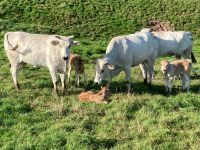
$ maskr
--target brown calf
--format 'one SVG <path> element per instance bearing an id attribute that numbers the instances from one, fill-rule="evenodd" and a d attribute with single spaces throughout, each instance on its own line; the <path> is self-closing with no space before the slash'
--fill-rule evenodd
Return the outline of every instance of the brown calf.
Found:
<path id="1" fill-rule="evenodd" d="M 187 89 L 187 92 L 189 92 L 190 84 L 190 74 L 192 67 L 192 63 L 190 59 L 179 59 L 181 60 L 176 60 L 172 62 L 166 61 L 162 61 L 161 64 L 161 69 L 164 75 L 164 76 L 166 91 L 167 92 L 171 93 L 172 86 L 171 83 L 174 79 L 176 77 L 181 77 L 182 85 L 182 90 Z"/>
<path id="2" fill-rule="evenodd" d="M 106 87 L 104 87 L 97 93 L 96 94 L 90 91 L 86 92 L 82 92 L 78 97 L 79 101 L 87 101 L 99 103 L 107 103 L 107 101 L 106 101 L 110 96 L 111 95 L 110 90 Z"/>
<path id="3" fill-rule="evenodd" d="M 78 55 L 74 54 L 70 54 L 70 56 L 68 64 L 68 82 L 70 82 L 70 76 L 72 67 L 76 68 L 75 69 L 76 82 L 77 86 L 79 86 L 80 78 L 79 80 L 80 74 L 84 74 L 83 75 L 85 82 L 86 83 L 87 83 L 86 80 L 86 76 L 84 66 L 84 62 L 82 58 Z"/>

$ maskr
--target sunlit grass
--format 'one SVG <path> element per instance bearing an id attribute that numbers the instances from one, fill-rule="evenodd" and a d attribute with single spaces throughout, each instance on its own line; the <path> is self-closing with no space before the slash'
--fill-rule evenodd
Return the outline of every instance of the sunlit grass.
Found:
<path id="1" fill-rule="evenodd" d="M 9 64 L 1 46 L 0 55 L 2 59 L 1 63 L 0 78 L 0 145 L 1 149 L 198 149 L 200 140 L 200 118 L 199 114 L 200 110 L 200 79 L 192 74 L 191 91 L 190 93 L 181 92 L 180 87 L 180 81 L 175 81 L 173 93 L 171 96 L 166 96 L 165 90 L 159 63 L 161 59 L 173 59 L 172 57 L 168 58 L 160 58 L 156 61 L 155 72 L 155 78 L 150 89 L 144 85 L 139 67 L 132 68 L 132 95 L 126 95 L 126 85 L 124 82 L 124 73 L 120 73 L 120 75 L 114 78 L 111 87 L 112 95 L 108 104 L 82 103 L 78 101 L 77 96 L 81 91 L 88 90 L 97 91 L 100 87 L 93 85 L 93 81 L 95 73 L 94 64 L 89 63 L 94 59 L 103 55 L 101 53 L 91 58 L 85 54 L 81 54 L 86 60 L 86 70 L 88 78 L 88 87 L 82 85 L 78 88 L 75 87 L 73 81 L 68 87 L 66 96 L 59 90 L 59 97 L 51 93 L 53 87 L 50 75 L 47 68 L 34 68 L 29 65 L 24 67 L 19 76 L 19 80 L 22 90 L 18 92 L 15 92 L 9 68 Z M 200 57 L 199 46 L 199 40 L 194 45 L 194 52 L 198 61 Z M 94 49 L 93 53 L 100 47 L 106 45 L 94 42 L 88 44 L 88 47 L 92 49 L 94 44 Z M 200 67 L 199 62 L 194 67 L 200 75 Z M 87 49 L 87 43 L 83 47 Z"/>

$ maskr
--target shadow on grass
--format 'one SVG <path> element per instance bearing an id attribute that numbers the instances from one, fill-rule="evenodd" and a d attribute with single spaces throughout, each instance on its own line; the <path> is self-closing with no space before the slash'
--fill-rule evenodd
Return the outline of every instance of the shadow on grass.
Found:
<path id="1" fill-rule="evenodd" d="M 163 85 L 157 85 L 153 84 L 149 87 L 150 86 L 146 85 L 142 82 L 131 83 L 131 93 L 136 94 L 143 95 L 141 94 L 148 93 L 154 95 L 158 95 L 169 96 L 169 95 L 165 90 L 165 86 Z M 120 82 L 113 81 L 110 85 L 110 89 L 113 94 L 118 93 L 122 93 L 126 94 L 127 92 L 127 87 L 125 82 Z M 95 91 L 100 90 L 100 85 L 97 85 L 90 81 L 86 89 L 84 90 L 89 91 L 87 90 Z M 182 91 L 180 86 L 178 87 L 173 86 L 171 96 L 179 94 L 180 92 L 184 92 L 186 91 Z M 200 85 L 191 85 L 190 90 L 191 93 L 199 93 L 200 89 Z"/>
<path id="2" fill-rule="evenodd" d="M 112 149 L 117 143 L 117 139 L 110 139 L 112 138 L 106 139 L 98 139 L 94 137 L 90 136 L 85 139 L 81 141 L 83 142 L 80 142 L 91 146 L 95 149 L 102 149 L 100 148 L 107 149 Z"/>
<path id="3" fill-rule="evenodd" d="M 200 75 L 193 75 L 189 78 L 192 80 L 192 79 L 196 79 L 196 80 L 200 79 Z"/>

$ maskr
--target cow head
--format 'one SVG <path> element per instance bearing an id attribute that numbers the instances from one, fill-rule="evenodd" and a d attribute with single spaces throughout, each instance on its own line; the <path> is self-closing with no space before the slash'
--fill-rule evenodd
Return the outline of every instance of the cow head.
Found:
<path id="1" fill-rule="evenodd" d="M 70 48 L 73 44 L 75 45 L 79 45 L 80 43 L 79 41 L 75 41 L 73 38 L 73 36 L 64 37 L 64 36 L 55 35 L 53 41 L 52 39 L 51 43 L 53 46 L 57 46 L 59 48 L 61 56 L 61 59 L 65 61 L 68 60 L 70 53 Z"/>
<path id="2" fill-rule="evenodd" d="M 102 80 L 110 81 L 112 77 L 112 71 L 114 70 L 114 66 L 110 64 L 104 59 L 97 59 L 96 62 L 96 75 L 94 81 L 94 82 L 99 84 L 99 82 L 100 84 Z"/>

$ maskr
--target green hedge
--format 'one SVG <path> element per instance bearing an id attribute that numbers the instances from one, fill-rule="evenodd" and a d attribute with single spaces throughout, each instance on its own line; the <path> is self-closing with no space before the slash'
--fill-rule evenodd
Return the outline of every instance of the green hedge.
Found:
<path id="1" fill-rule="evenodd" d="M 21 30 L 29 32 L 40 33 L 46 33 L 50 34 L 54 33 L 66 35 L 73 34 L 77 37 L 82 38 L 99 39 L 106 39 L 116 35 L 131 33 L 146 26 L 148 20 L 152 18 L 172 22 L 177 30 L 183 30 L 192 31 L 196 37 L 200 37 L 200 31 L 199 27 L 200 23 L 200 3 L 196 0 L 106 0 L 35 0 L 1 0 L 0 5 L 0 28 L 1 32 Z"/>

